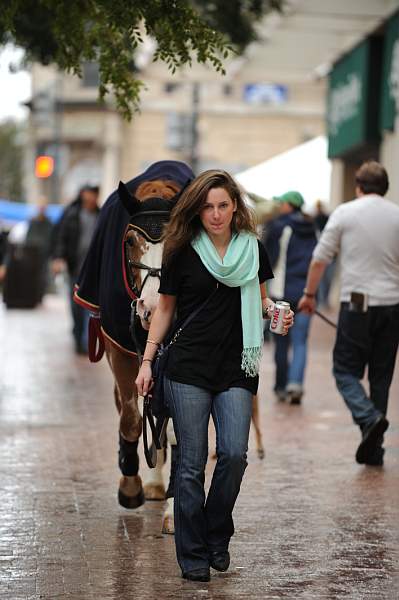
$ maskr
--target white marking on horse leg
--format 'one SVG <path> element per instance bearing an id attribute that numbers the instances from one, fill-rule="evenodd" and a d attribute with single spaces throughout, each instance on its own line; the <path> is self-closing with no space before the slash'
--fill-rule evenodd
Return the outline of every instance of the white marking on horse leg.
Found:
<path id="1" fill-rule="evenodd" d="M 147 500 L 165 500 L 165 488 L 163 476 L 164 457 L 165 453 L 163 449 L 157 451 L 157 463 L 155 468 L 150 469 L 145 481 L 144 490 L 145 496 Z"/>
<path id="2" fill-rule="evenodd" d="M 173 425 L 173 423 L 172 419 L 169 419 L 167 427 L 167 438 L 168 442 L 172 445 L 177 445 L 177 442 Z"/>
<path id="3" fill-rule="evenodd" d="M 162 533 L 167 534 L 175 534 L 174 519 L 174 498 L 167 498 L 167 506 L 164 513 L 163 517 L 162 526 Z"/>

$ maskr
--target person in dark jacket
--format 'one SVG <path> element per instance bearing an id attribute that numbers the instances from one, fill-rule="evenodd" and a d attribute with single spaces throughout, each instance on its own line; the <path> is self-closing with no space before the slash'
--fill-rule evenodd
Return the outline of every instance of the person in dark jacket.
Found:
<path id="1" fill-rule="evenodd" d="M 46 214 L 47 206 L 45 199 L 42 199 L 38 205 L 36 215 L 30 219 L 25 240 L 26 245 L 37 249 L 40 266 L 39 286 L 40 294 L 40 300 L 46 291 L 48 283 L 48 277 L 49 261 L 51 253 L 51 244 L 53 233 L 53 224 Z"/>
<path id="2" fill-rule="evenodd" d="M 58 225 L 54 244 L 53 259 L 53 270 L 55 274 L 67 270 L 69 275 L 71 294 L 71 310 L 73 322 L 73 335 L 75 343 L 75 349 L 78 354 L 87 354 L 88 338 L 88 325 L 89 313 L 73 301 L 74 286 L 76 282 L 82 265 L 86 255 L 96 226 L 99 210 L 98 202 L 99 190 L 97 186 L 86 185 L 80 189 L 77 199 L 66 208 Z"/>
<path id="3" fill-rule="evenodd" d="M 305 285 L 307 272 L 317 240 L 316 233 L 312 220 L 303 214 L 301 209 L 304 203 L 302 195 L 296 191 L 290 191 L 280 196 L 275 198 L 280 204 L 280 216 L 270 223 L 264 242 L 271 262 L 275 277 L 270 286 L 270 292 L 273 300 L 284 300 L 290 303 L 291 310 L 296 311 L 298 301 L 302 296 Z M 287 336 L 274 335 L 276 374 L 274 390 L 279 400 L 289 400 L 291 404 L 300 404 L 302 397 L 307 354 L 307 340 L 310 322 L 309 314 L 298 313 L 294 325 Z M 291 345 L 292 352 L 290 357 Z"/>

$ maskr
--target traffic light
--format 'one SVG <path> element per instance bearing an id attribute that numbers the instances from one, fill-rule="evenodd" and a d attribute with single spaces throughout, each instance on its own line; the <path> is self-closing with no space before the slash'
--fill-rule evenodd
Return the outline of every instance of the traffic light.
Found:
<path id="1" fill-rule="evenodd" d="M 36 177 L 41 178 L 47 178 L 51 176 L 54 170 L 54 160 L 51 156 L 45 155 L 41 155 L 36 158 L 35 163 L 35 173 Z"/>

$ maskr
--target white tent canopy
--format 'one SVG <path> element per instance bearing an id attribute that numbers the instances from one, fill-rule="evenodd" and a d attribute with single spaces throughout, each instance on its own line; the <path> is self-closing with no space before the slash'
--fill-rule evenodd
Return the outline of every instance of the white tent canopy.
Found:
<path id="1" fill-rule="evenodd" d="M 235 179 L 248 191 L 269 199 L 291 190 L 299 191 L 303 196 L 309 210 L 318 199 L 328 203 L 330 194 L 331 164 L 327 157 L 327 141 L 325 137 L 320 136 L 310 141 L 295 147 L 266 161 L 235 175 Z"/>

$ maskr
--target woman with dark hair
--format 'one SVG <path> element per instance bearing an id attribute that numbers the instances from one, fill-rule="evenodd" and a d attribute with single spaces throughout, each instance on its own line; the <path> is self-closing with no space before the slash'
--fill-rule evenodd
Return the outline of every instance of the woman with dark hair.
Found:
<path id="1" fill-rule="evenodd" d="M 158 347 L 171 328 L 176 329 L 191 314 L 200 309 L 170 348 L 166 376 L 165 389 L 178 443 L 179 455 L 175 491 L 175 537 L 177 557 L 184 578 L 196 581 L 210 581 L 210 566 L 219 571 L 227 571 L 230 562 L 229 541 L 234 532 L 232 513 L 246 466 L 252 399 L 258 388 L 258 372 L 263 342 L 263 317 L 267 317 L 274 304 L 267 296 L 265 281 L 273 277 L 266 252 L 256 237 L 254 222 L 236 182 L 225 171 L 209 170 L 198 176 L 183 193 L 166 228 L 159 303 L 152 320 L 141 368 L 136 381 L 140 393 L 145 395 L 152 385 L 151 363 Z M 204 492 L 205 469 L 208 453 L 208 425 L 211 414 L 215 425 L 217 461 L 207 499 Z M 292 324 L 294 316 L 291 312 L 285 323 L 285 334 Z"/>

